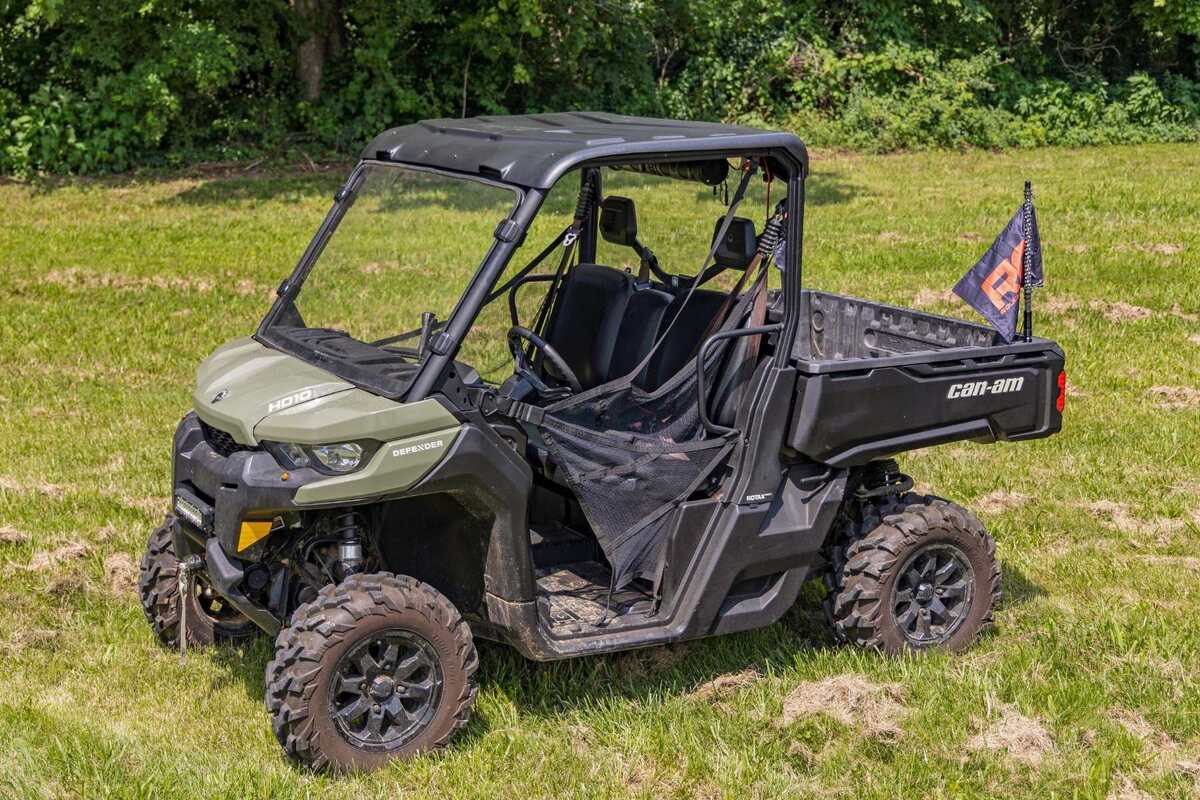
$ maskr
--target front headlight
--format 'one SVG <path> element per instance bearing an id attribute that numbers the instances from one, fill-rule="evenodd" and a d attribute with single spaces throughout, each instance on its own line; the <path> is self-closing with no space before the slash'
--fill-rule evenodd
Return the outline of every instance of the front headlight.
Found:
<path id="1" fill-rule="evenodd" d="M 367 462 L 378 446 L 376 443 L 345 442 L 319 445 L 303 445 L 295 443 L 263 441 L 263 445 L 285 469 L 296 469 L 310 467 L 327 474 L 345 474 L 357 470 Z"/>
<path id="2" fill-rule="evenodd" d="M 362 445 L 352 442 L 314 446 L 309 449 L 317 461 L 330 471 L 341 473 L 350 472 L 358 468 L 362 460 L 363 452 Z"/>
<path id="3" fill-rule="evenodd" d="M 301 468 L 309 466 L 310 462 L 310 458 L 301 445 L 293 443 L 279 443 L 275 446 L 278 450 L 278 455 L 282 455 L 286 466 L 293 468 Z"/>

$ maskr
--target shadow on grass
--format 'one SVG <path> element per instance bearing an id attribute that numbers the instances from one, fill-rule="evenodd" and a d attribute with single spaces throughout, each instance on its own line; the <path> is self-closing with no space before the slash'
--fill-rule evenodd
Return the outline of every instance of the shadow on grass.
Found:
<path id="1" fill-rule="evenodd" d="M 481 661 L 477 676 L 481 692 L 497 690 L 524 712 L 537 716 L 552 717 L 611 698 L 647 701 L 685 695 L 700 685 L 721 675 L 743 671 L 778 672 L 791 667 L 798 654 L 835 646 L 816 603 L 803 599 L 777 623 L 757 630 L 672 645 L 544 663 L 530 661 L 508 646 L 476 639 Z M 212 647 L 204 652 L 220 669 L 212 689 L 240 685 L 251 699 L 262 703 L 265 694 L 264 673 L 273 652 L 273 638 L 264 635 L 244 644 Z M 486 732 L 490 725 L 478 714 L 456 742 L 468 742 Z"/>
<path id="2" fill-rule="evenodd" d="M 806 182 L 806 206 L 818 206 L 835 205 L 845 203 L 858 196 L 869 196 L 870 192 L 862 186 L 846 180 L 841 172 L 826 170 L 813 170 Z"/>
<path id="3" fill-rule="evenodd" d="M 1002 596 L 1001 607 L 1008 607 L 1020 605 L 1038 597 L 1045 596 L 1047 593 L 1043 587 L 1032 580 L 1013 563 L 1001 562 Z"/>
<path id="4" fill-rule="evenodd" d="M 276 175 L 272 176 L 241 176 L 207 179 L 197 185 L 159 201 L 160 205 L 222 206 L 239 203 L 253 203 L 269 201 L 296 201 L 326 197 L 332 206 L 334 194 L 341 185 L 351 169 L 348 165 L 345 170 L 327 173 Z"/>
<path id="5" fill-rule="evenodd" d="M 331 194 L 355 165 L 353 160 L 295 164 L 248 162 L 202 162 L 178 168 L 150 168 L 112 175 L 90 176 L 68 175 L 49 175 L 18 179 L 0 176 L 0 185 L 17 185 L 26 187 L 37 195 L 46 195 L 62 189 L 129 189 L 184 180 L 202 180 L 205 184 L 227 185 L 243 183 L 265 183 L 261 193 L 246 192 L 246 197 L 270 197 L 291 183 L 310 184 L 321 188 L 321 192 Z M 213 202 L 220 202 L 221 198 L 217 197 Z"/>
<path id="6" fill-rule="evenodd" d="M 274 652 L 274 637 L 263 634 L 246 643 L 218 645 L 205 650 L 205 655 L 221 668 L 219 676 L 213 680 L 213 689 L 241 684 L 250 698 L 262 701 L 265 694 L 265 669 Z"/>
<path id="7" fill-rule="evenodd" d="M 381 211 L 386 212 L 446 209 L 462 212 L 494 212 L 499 220 L 514 206 L 516 196 L 507 190 L 469 180 L 460 180 L 421 173 L 410 173 L 399 177 L 395 187 L 382 188 L 369 182 L 364 194 L 375 197 Z M 211 179 L 162 200 L 161 205 L 223 206 L 232 203 L 253 203 L 269 201 L 295 201 L 326 197 L 332 206 L 334 196 L 354 167 L 348 164 L 341 172 L 321 174 L 295 174 L 272 177 L 243 176 Z"/>
<path id="8" fill-rule="evenodd" d="M 322 196 L 330 198 L 356 165 L 353 160 L 287 165 L 275 163 L 259 166 L 259 162 L 201 163 L 178 169 L 151 169 L 106 176 L 43 176 L 21 181 L 0 177 L 0 184 L 21 184 L 40 196 L 66 188 L 135 189 L 142 186 L 186 180 L 200 180 L 199 184 L 160 201 L 163 205 L 182 204 L 205 206 L 244 202 L 256 202 L 292 198 L 296 200 Z M 840 171 L 813 170 L 807 183 L 806 202 L 810 207 L 843 203 L 866 192 L 863 187 L 846 180 Z M 577 170 L 572 170 L 559 181 L 543 209 L 558 214 L 566 213 L 575 206 L 577 190 Z M 677 182 L 659 178 L 623 173 L 617 186 L 653 186 L 655 182 Z M 468 203 L 463 210 L 477 210 L 474 203 Z M 711 190 L 706 187 L 699 192 L 711 197 Z"/>
<path id="9" fill-rule="evenodd" d="M 722 676 L 751 670 L 763 674 L 784 672 L 808 657 L 839 648 L 827 626 L 820 604 L 824 589 L 810 581 L 797 601 L 780 622 L 752 631 L 630 651 L 542 663 L 527 660 L 511 647 L 476 639 L 481 662 L 476 676 L 482 693 L 497 692 L 527 715 L 552 719 L 611 699 L 653 704 L 688 695 L 707 682 Z M 263 700 L 265 668 L 273 653 L 273 639 L 263 636 L 246 645 L 215 648 L 207 652 L 223 672 L 212 688 L 241 684 L 251 699 Z M 1046 592 L 1013 565 L 1004 565 L 1004 606 L 1019 605 Z M 483 736 L 491 728 L 486 717 L 477 713 L 455 742 L 459 747 Z M 992 629 L 987 636 L 1004 635 Z"/>
<path id="10" fill-rule="evenodd" d="M 827 625 L 820 603 L 824 589 L 810 581 L 797 602 L 780 622 L 753 631 L 628 652 L 546 663 L 528 662 L 512 649 L 491 643 L 480 645 L 481 665 L 478 673 L 481 689 L 497 688 L 524 712 L 540 716 L 556 716 L 576 708 L 587 707 L 604 698 L 657 702 L 691 693 L 699 686 L 720 676 L 752 669 L 760 673 L 779 672 L 793 667 L 797 661 L 825 650 L 847 647 L 836 643 Z M 1020 605 L 1046 592 L 1013 564 L 1003 564 L 1003 606 Z M 985 636 L 1004 635 L 991 627 Z"/>
<path id="11" fill-rule="evenodd" d="M 751 631 L 619 653 L 543 663 L 528 661 L 511 648 L 489 643 L 480 646 L 481 664 L 478 674 L 481 690 L 498 689 L 524 712 L 539 716 L 555 716 L 608 699 L 656 702 L 692 693 L 696 688 L 720 676 L 752 670 L 763 674 L 780 672 L 792 668 L 797 659 L 837 645 L 826 627 L 823 613 L 809 591 L 778 623 Z"/>

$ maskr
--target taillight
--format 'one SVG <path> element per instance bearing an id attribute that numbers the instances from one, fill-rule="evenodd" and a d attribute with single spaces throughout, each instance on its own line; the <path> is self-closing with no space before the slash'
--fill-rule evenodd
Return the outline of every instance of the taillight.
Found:
<path id="1" fill-rule="evenodd" d="M 1061 415 L 1065 406 L 1067 376 L 1064 370 L 1059 373 L 1057 381 L 1058 393 L 1056 403 L 1056 408 Z"/>

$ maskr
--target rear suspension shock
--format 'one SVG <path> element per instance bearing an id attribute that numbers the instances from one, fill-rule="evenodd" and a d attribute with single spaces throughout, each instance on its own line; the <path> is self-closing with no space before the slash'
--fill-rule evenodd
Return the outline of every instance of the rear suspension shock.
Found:
<path id="1" fill-rule="evenodd" d="M 775 212 L 766 223 L 757 243 L 757 252 L 764 260 L 773 256 L 783 236 L 783 226 L 784 220 L 782 208 L 784 202 L 781 201 Z M 778 265 L 782 269 L 782 264 Z"/>
<path id="2" fill-rule="evenodd" d="M 881 459 L 869 463 L 862 469 L 859 484 L 854 493 L 860 498 L 866 499 L 883 497 L 893 495 L 901 495 L 911 490 L 914 484 L 912 478 L 900 471 L 897 462 L 893 459 Z"/>

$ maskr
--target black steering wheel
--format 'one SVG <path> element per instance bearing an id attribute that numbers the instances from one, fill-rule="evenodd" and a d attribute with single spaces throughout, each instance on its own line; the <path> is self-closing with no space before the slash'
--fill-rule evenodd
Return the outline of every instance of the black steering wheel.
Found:
<path id="1" fill-rule="evenodd" d="M 535 373 L 522 345 L 523 340 L 533 345 L 549 363 L 558 377 L 564 380 L 573 393 L 582 393 L 582 387 L 576 375 L 559 353 L 545 340 L 529 329 L 519 326 L 513 326 L 508 330 L 507 339 L 509 348 L 514 358 L 516 372 L 529 381 L 541 396 L 550 396 L 556 392 L 550 387 Z"/>

